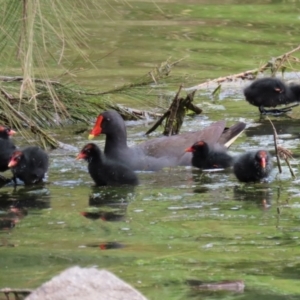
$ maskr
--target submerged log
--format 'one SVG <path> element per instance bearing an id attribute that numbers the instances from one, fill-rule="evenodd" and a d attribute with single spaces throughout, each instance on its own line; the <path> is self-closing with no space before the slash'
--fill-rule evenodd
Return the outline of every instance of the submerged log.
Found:
<path id="1" fill-rule="evenodd" d="M 187 283 L 190 286 L 194 289 L 202 291 L 206 290 L 215 291 L 225 291 L 240 292 L 238 293 L 244 292 L 245 285 L 243 280 L 227 280 L 211 282 L 206 282 L 198 280 L 188 280 Z"/>

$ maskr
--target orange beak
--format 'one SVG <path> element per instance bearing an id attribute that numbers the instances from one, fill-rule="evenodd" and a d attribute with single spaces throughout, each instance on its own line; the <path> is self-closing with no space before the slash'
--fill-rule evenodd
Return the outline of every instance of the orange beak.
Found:
<path id="1" fill-rule="evenodd" d="M 185 152 L 194 152 L 194 149 L 191 147 L 187 148 L 186 147 Z"/>
<path id="2" fill-rule="evenodd" d="M 9 162 L 8 167 L 11 168 L 15 166 L 16 166 L 17 162 L 16 160 L 11 159 Z"/>
<path id="3" fill-rule="evenodd" d="M 16 134 L 17 132 L 11 129 L 10 128 L 9 134 L 8 132 L 9 136 Z"/>
<path id="4" fill-rule="evenodd" d="M 102 129 L 101 125 L 103 121 L 103 116 L 101 115 L 99 115 L 93 128 L 90 133 L 88 137 L 89 139 L 93 139 L 96 136 L 100 135 L 102 133 Z"/>
<path id="5" fill-rule="evenodd" d="M 262 168 L 266 168 L 266 161 L 265 157 L 262 157 L 261 160 L 261 166 Z"/>
<path id="6" fill-rule="evenodd" d="M 77 155 L 76 160 L 83 159 L 86 157 L 84 153 L 81 152 Z"/>

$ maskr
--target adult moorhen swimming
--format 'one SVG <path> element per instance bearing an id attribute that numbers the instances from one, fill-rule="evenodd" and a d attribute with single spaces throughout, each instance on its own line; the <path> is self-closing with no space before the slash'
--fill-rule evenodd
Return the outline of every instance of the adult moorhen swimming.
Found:
<path id="1" fill-rule="evenodd" d="M 17 178 L 23 181 L 25 185 L 28 185 L 42 182 L 44 176 L 48 169 L 48 157 L 47 153 L 40 148 L 36 146 L 30 146 L 21 150 L 17 150 L 13 152 L 10 160 L 8 166 L 12 171 L 13 175 L 13 179 L 15 183 Z"/>
<path id="2" fill-rule="evenodd" d="M 101 151 L 97 145 L 93 143 L 88 143 L 90 144 L 85 145 L 81 151 L 78 155 L 76 159 L 85 159 L 88 163 L 88 170 L 90 175 L 94 181 L 97 186 L 106 186 L 129 185 L 138 185 L 138 180 L 137 175 L 132 170 L 122 163 L 105 158 Z"/>
<path id="3" fill-rule="evenodd" d="M 237 123 L 231 127 L 225 130 L 225 121 L 219 121 L 214 123 L 200 131 L 183 133 L 183 134 L 166 137 L 166 136 L 150 139 L 137 145 L 132 147 L 128 147 L 127 142 L 127 136 L 125 124 L 121 116 L 116 111 L 110 110 L 102 113 L 98 116 L 95 125 L 90 134 L 89 138 L 102 134 L 106 134 L 106 141 L 104 150 L 105 156 L 111 159 L 119 161 L 127 165 L 134 170 L 150 170 L 155 171 L 165 167 L 171 167 L 181 165 L 191 165 L 191 153 L 185 152 L 186 147 L 200 140 L 203 140 L 212 145 L 218 143 L 227 147 L 241 134 L 245 128 L 246 124 L 242 122 Z"/>
<path id="4" fill-rule="evenodd" d="M 190 147 L 185 150 L 192 153 L 192 162 L 191 160 L 193 166 L 201 169 L 205 169 L 226 168 L 233 166 L 233 157 L 226 152 L 227 148 L 221 145 L 217 144 L 213 146 L 208 145 L 205 141 L 198 141 Z"/>
<path id="5" fill-rule="evenodd" d="M 9 128 L 8 127 L 0 126 L 0 172 L 3 172 L 9 169 L 8 166 L 9 161 L 12 153 L 16 150 L 16 147 L 10 139 L 10 135 L 11 136 L 16 133 L 16 132 Z"/>
<path id="6" fill-rule="evenodd" d="M 272 160 L 271 156 L 269 152 L 265 150 L 255 151 L 247 152 L 237 157 L 234 163 L 233 168 L 234 174 L 236 175 L 237 179 L 243 182 L 252 182 L 259 181 L 265 178 L 267 178 L 272 170 L 273 166 Z"/>
<path id="7" fill-rule="evenodd" d="M 300 85 L 293 84 L 287 85 L 281 80 L 277 78 L 266 78 L 262 78 L 256 80 L 244 89 L 244 93 L 246 100 L 251 104 L 258 107 L 261 114 L 270 114 L 279 115 L 286 112 L 290 111 L 292 107 L 299 105 L 297 104 L 287 107 L 280 109 L 265 110 L 264 106 L 265 107 L 275 107 L 278 105 L 288 104 L 294 102 L 298 102 L 300 99 Z"/>

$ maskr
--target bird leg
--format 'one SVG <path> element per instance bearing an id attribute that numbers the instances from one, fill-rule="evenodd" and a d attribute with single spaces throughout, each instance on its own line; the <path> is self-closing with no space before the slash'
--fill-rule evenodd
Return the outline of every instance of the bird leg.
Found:
<path id="1" fill-rule="evenodd" d="M 261 114 L 266 115 L 271 115 L 278 116 L 283 114 L 292 110 L 292 108 L 298 106 L 300 103 L 297 103 L 288 107 L 285 107 L 281 109 L 273 109 L 267 110 L 262 106 L 259 107 L 259 110 Z"/>
<path id="2" fill-rule="evenodd" d="M 17 179 L 14 175 L 12 179 L 14 183 L 15 188 L 17 185 Z"/>

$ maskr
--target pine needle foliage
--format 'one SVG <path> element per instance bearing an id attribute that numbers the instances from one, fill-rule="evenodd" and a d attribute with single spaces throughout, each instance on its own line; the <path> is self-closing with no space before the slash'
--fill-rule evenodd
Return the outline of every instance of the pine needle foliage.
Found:
<path id="1" fill-rule="evenodd" d="M 76 1 L 68 0 L 64 1 L 56 0 L 47 1 L 37 0 L 0 0 L 1 29 L 0 34 L 0 56 L 2 75 L 0 82 L 1 95 L 0 100 L 1 105 L 0 114 L 0 120 L 19 129 L 25 127 L 31 128 L 31 134 L 37 134 L 43 140 L 43 144 L 50 144 L 55 147 L 58 143 L 46 134 L 42 129 L 48 126 L 60 125 L 69 120 L 89 121 L 84 116 L 88 116 L 91 110 L 95 111 L 95 107 L 99 109 L 99 105 L 89 101 L 84 101 L 85 96 L 73 92 L 68 88 L 49 80 L 67 72 L 65 65 L 69 64 L 66 54 L 71 51 L 76 53 L 89 64 L 89 62 L 84 50 L 88 48 L 87 44 L 88 36 L 75 21 L 85 17 L 81 12 L 95 8 L 99 9 L 97 0 Z M 9 69 L 9 74 L 4 73 Z"/>

